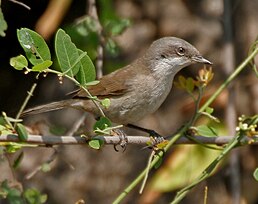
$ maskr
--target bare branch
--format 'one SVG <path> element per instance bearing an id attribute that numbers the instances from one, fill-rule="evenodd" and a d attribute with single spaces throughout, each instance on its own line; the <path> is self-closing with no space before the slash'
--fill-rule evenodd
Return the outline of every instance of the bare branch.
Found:
<path id="1" fill-rule="evenodd" d="M 93 137 L 70 136 L 49 136 L 33 135 L 29 135 L 27 141 L 28 144 L 34 144 L 47 146 L 56 145 L 74 145 L 85 144 Z M 226 144 L 232 140 L 234 136 L 225 136 L 211 137 L 197 136 L 193 136 L 199 143 L 208 144 L 222 145 Z M 146 143 L 151 142 L 150 137 L 144 136 L 127 136 L 128 140 L 128 144 L 146 145 Z M 102 140 L 105 144 L 110 145 L 119 144 L 122 139 L 118 136 L 94 136 L 94 139 Z M 8 135 L 4 135 L 0 136 L 0 142 L 20 142 L 18 136 L 14 134 L 10 134 Z M 258 145 L 258 135 L 251 137 L 246 137 L 242 140 L 240 145 L 244 145 L 248 144 L 253 145 Z M 196 144 L 195 142 L 188 139 L 182 136 L 175 144 Z"/>
<path id="2" fill-rule="evenodd" d="M 31 8 L 29 6 L 22 2 L 15 0 L 8 0 L 16 4 L 20 5 L 29 10 L 31 10 Z"/>
<path id="3" fill-rule="evenodd" d="M 105 40 L 103 34 L 103 29 L 99 19 L 97 11 L 96 2 L 95 0 L 89 0 L 89 6 L 88 15 L 95 19 L 97 28 L 97 33 L 99 37 L 100 41 L 100 42 L 97 49 L 97 58 L 96 62 L 97 76 L 98 79 L 102 77 L 103 75 L 103 62 L 104 48 Z"/>

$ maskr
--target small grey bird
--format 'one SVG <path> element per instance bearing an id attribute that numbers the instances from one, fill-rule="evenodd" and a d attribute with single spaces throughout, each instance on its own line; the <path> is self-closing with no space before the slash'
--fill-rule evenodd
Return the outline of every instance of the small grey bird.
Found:
<path id="1" fill-rule="evenodd" d="M 196 63 L 212 64 L 211 62 L 201 56 L 198 50 L 193 46 L 184 40 L 174 37 L 164 37 L 153 42 L 142 57 L 138 58 L 132 63 L 107 75 L 103 76 L 98 84 L 93 86 L 89 86 L 88 89 L 91 94 L 100 98 L 110 98 L 111 104 L 107 109 L 103 108 L 105 115 L 113 122 L 126 125 L 133 124 L 147 115 L 156 111 L 164 101 L 168 95 L 171 89 L 174 77 L 178 71 L 187 66 Z M 51 103 L 28 109 L 23 112 L 23 115 L 32 114 L 36 114 L 66 108 L 73 108 L 78 109 L 92 113 L 95 117 L 99 117 L 100 113 L 98 109 L 83 90 L 78 90 L 75 94 L 74 98 Z"/>

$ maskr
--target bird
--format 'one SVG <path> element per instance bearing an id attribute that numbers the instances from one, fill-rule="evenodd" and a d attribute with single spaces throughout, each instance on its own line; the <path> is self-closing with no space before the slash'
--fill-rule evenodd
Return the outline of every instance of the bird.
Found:
<path id="1" fill-rule="evenodd" d="M 161 105 L 171 91 L 172 86 L 175 75 L 182 69 L 192 64 L 199 63 L 213 65 L 210 61 L 204 58 L 196 48 L 185 40 L 175 37 L 162 37 L 162 38 L 155 40 L 149 47 L 142 56 L 135 60 L 130 64 L 106 75 L 99 79 L 99 83 L 98 84 L 87 87 L 88 90 L 92 96 L 97 96 L 99 99 L 110 98 L 110 106 L 106 108 L 102 107 L 105 116 L 115 123 L 126 125 L 137 128 L 136 123 L 147 115 L 155 112 Z M 27 109 L 21 114 L 24 116 L 31 114 L 36 114 L 67 108 L 72 108 L 82 110 L 91 113 L 97 118 L 101 116 L 101 114 L 99 110 L 89 97 L 89 96 L 83 89 L 79 89 L 74 92 L 74 96 L 72 98 L 41 105 Z M 139 128 L 143 130 L 145 128 Z"/>

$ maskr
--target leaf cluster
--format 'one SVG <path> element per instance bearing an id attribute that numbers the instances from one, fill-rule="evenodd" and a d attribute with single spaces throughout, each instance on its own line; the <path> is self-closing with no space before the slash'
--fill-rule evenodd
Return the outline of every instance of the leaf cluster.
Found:
<path id="1" fill-rule="evenodd" d="M 12 204 L 41 204 L 46 203 L 47 199 L 47 195 L 46 194 L 42 194 L 37 190 L 33 188 L 29 188 L 24 191 L 23 192 L 16 187 L 9 184 L 7 180 L 3 180 L 5 181 L 1 182 L 0 191 L 0 198 L 7 201 Z"/>

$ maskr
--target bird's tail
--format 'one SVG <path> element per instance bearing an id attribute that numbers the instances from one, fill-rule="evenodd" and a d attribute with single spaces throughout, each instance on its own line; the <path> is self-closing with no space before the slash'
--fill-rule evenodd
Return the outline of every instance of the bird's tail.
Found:
<path id="1" fill-rule="evenodd" d="M 33 115 L 48 112 L 56 110 L 60 110 L 60 109 L 72 107 L 73 108 L 78 108 L 80 107 L 77 100 L 73 99 L 67 99 L 69 100 L 64 100 L 50 103 L 42 105 L 41 105 L 27 109 L 26 110 L 22 112 L 21 117 L 22 117 L 29 115 Z M 77 106 L 76 104 L 77 102 Z"/>

